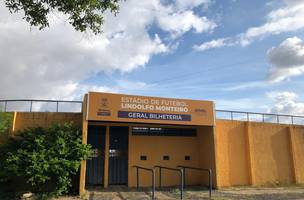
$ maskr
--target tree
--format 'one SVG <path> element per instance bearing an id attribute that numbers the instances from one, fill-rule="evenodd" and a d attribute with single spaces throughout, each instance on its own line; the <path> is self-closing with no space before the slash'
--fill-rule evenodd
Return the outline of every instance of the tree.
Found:
<path id="1" fill-rule="evenodd" d="M 89 29 L 95 34 L 101 33 L 104 20 L 102 14 L 108 10 L 112 13 L 117 14 L 119 7 L 119 0 L 4 0 L 6 6 L 12 14 L 13 13 L 23 11 L 24 15 L 24 19 L 32 26 L 36 26 L 42 29 L 49 26 L 48 15 L 54 12 L 59 12 L 64 14 L 68 16 L 68 21 L 76 30 L 81 32 L 85 31 Z"/>
<path id="2" fill-rule="evenodd" d="M 0 181 L 10 181 L 17 186 L 20 180 L 25 180 L 25 184 L 21 185 L 29 185 L 29 190 L 36 193 L 41 194 L 61 195 L 62 194 L 67 193 L 72 185 L 72 180 L 79 170 L 80 166 L 81 160 L 88 159 L 92 153 L 91 146 L 86 144 L 82 144 L 80 129 L 75 126 L 71 123 L 67 123 L 63 125 L 55 124 L 49 128 L 43 128 L 39 127 L 27 129 L 19 133 L 17 138 L 10 138 L 9 142 L 1 146 L 0 151 Z M 18 183 L 14 183 L 17 177 Z"/>

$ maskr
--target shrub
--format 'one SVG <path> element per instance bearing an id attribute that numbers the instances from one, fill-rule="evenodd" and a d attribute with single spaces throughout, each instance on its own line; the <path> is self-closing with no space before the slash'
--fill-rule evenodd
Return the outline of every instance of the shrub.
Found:
<path id="1" fill-rule="evenodd" d="M 10 128 L 11 128 L 12 121 L 13 115 L 12 113 L 4 112 L 3 113 L 0 109 L 0 136 L 4 136 L 3 135 L 7 136 Z"/>
<path id="2" fill-rule="evenodd" d="M 77 173 L 79 171 L 81 160 L 88 159 L 92 152 L 90 145 L 82 144 L 81 137 L 81 131 L 71 123 L 67 123 L 63 125 L 56 124 L 49 128 L 42 128 L 40 127 L 27 129 L 19 133 L 20 139 L 11 139 L 5 146 L 1 148 L 0 155 L 0 163 L 2 163 L 0 170 L 5 173 L 1 174 L 7 179 L 12 180 L 17 176 L 20 180 L 24 180 L 29 186 L 31 191 L 38 193 L 45 193 L 55 195 L 59 195 L 67 193 L 72 184 L 72 179 Z"/>

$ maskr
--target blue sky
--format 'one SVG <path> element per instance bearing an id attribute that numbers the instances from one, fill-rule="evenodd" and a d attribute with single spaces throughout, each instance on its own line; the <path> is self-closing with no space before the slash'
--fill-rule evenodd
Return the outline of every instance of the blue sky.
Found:
<path id="1" fill-rule="evenodd" d="M 212 33 L 186 33 L 183 37 L 179 38 L 179 45 L 176 50 L 167 54 L 153 56 L 146 66 L 135 70 L 130 73 L 115 72 L 110 74 L 106 73 L 100 73 L 87 81 L 98 83 L 104 85 L 115 86 L 121 80 L 127 80 L 131 82 L 141 82 L 147 84 L 147 87 L 135 87 L 128 89 L 124 89 L 124 92 L 133 94 L 198 99 L 211 99 L 218 103 L 218 108 L 257 111 L 263 112 L 268 108 L 272 101 L 266 97 L 267 92 L 279 91 L 289 91 L 297 93 L 300 101 L 302 100 L 301 91 L 303 88 L 303 77 L 296 77 L 284 82 L 273 84 L 267 84 L 267 75 L 270 65 L 267 59 L 267 52 L 270 48 L 279 44 L 287 38 L 296 36 L 303 38 L 303 30 L 283 33 L 262 38 L 245 47 L 241 46 L 226 47 L 200 52 L 193 50 L 193 46 L 200 43 L 214 39 L 233 36 L 241 33 L 254 26 L 258 26 L 265 23 L 265 18 L 269 12 L 280 8 L 283 4 L 277 3 L 268 4 L 263 1 L 225 1 L 213 1 L 207 10 L 197 9 L 195 11 L 201 15 L 205 15 L 219 23 Z M 156 27 L 152 26 L 148 32 L 152 35 L 162 32 Z M 240 100 L 244 105 L 237 105 Z M 253 107 L 245 103 L 250 103 Z"/>
<path id="2" fill-rule="evenodd" d="M 0 88 L 3 92 L 3 98 L 37 98 L 60 99 L 80 99 L 84 92 L 91 90 L 153 96 L 215 100 L 217 109 L 226 109 L 247 111 L 304 114 L 303 78 L 304 70 L 304 1 L 299 0 L 253 1 L 229 0 L 222 1 L 216 0 L 170 1 L 154 0 L 148 3 L 129 0 L 121 3 L 121 12 L 116 18 L 107 13 L 103 37 L 77 33 L 62 19 L 55 19 L 50 28 L 41 32 L 31 29 L 22 21 L 21 16 L 11 16 L 5 13 L 0 22 L 0 36 L 4 38 L 0 45 L 11 46 L 10 51 L 3 50 L 4 60 L 0 67 L 3 73 L 10 74 L 12 78 L 3 78 L 2 84 L 11 85 L 10 89 Z M 6 60 L 14 55 L 16 60 L 14 62 Z M 17 42 L 17 37 L 29 42 Z M 14 28 L 8 26 L 9 22 L 14 22 Z M 11 92 L 18 87 L 18 94 Z M 32 83 L 22 84 L 26 80 Z M 22 45 L 21 50 L 15 47 Z M 12 73 L 8 68 L 15 70 Z"/>

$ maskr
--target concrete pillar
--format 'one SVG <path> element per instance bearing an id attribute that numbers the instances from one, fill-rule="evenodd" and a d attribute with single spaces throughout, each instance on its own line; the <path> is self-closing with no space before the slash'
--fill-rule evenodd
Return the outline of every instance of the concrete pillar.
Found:
<path id="1" fill-rule="evenodd" d="M 254 154 L 253 148 L 253 144 L 252 127 L 251 122 L 246 122 L 246 137 L 247 151 L 248 167 L 248 171 L 249 175 L 250 185 L 255 185 L 256 181 L 255 172 L 255 166 L 253 154 Z"/>
<path id="2" fill-rule="evenodd" d="M 293 177 L 294 183 L 299 183 L 297 175 L 298 174 L 297 169 L 296 157 L 295 152 L 295 137 L 294 133 L 293 128 L 292 126 L 288 126 L 287 128 L 289 139 L 289 146 L 291 162 L 291 170 Z"/>
<path id="3" fill-rule="evenodd" d="M 87 138 L 88 132 L 87 134 L 88 128 L 88 124 L 86 112 L 87 112 L 87 95 L 85 95 L 84 100 L 82 106 L 82 142 L 83 144 L 87 144 Z M 86 160 L 82 160 L 81 162 L 80 173 L 79 194 L 81 195 L 84 195 L 85 193 L 85 189 L 86 171 Z"/>
<path id="4" fill-rule="evenodd" d="M 81 161 L 80 176 L 79 191 L 80 195 L 86 194 L 85 193 L 85 188 L 86 172 L 86 160 L 83 160 Z M 87 138 L 88 122 L 85 120 L 84 119 L 82 130 L 82 142 L 83 144 L 87 144 Z"/>
<path id="5" fill-rule="evenodd" d="M 14 136 L 15 134 L 16 129 L 17 117 L 17 112 L 14 112 L 13 117 L 12 125 L 9 132 L 10 136 Z"/>

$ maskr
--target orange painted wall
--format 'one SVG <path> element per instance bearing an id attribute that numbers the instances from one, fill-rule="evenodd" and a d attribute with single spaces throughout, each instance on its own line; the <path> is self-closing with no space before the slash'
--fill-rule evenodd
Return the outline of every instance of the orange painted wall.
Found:
<path id="1" fill-rule="evenodd" d="M 304 183 L 304 142 L 304 128 L 299 126 L 294 126 L 296 127 L 292 127 L 292 131 L 291 134 L 293 134 L 294 138 L 293 136 L 294 158 L 295 176 L 297 182 L 300 183 Z"/>
<path id="2" fill-rule="evenodd" d="M 136 170 L 131 166 L 136 165 L 151 168 L 155 165 L 159 165 L 176 168 L 177 165 L 199 166 L 199 156 L 198 152 L 199 146 L 199 142 L 197 137 L 187 137 L 153 136 L 134 136 L 130 135 L 129 140 L 129 186 L 133 187 L 136 186 Z M 178 173 L 164 170 L 162 182 L 162 186 L 174 185 L 178 185 L 180 180 Z M 141 171 L 140 174 L 140 182 L 141 186 L 151 186 L 151 177 L 149 172 Z M 186 183 L 193 184 L 199 184 L 199 178 L 189 174 L 189 178 Z M 147 155 L 147 160 L 145 161 L 140 160 L 141 155 Z M 191 156 L 190 162 L 183 159 L 187 155 Z M 170 156 L 170 160 L 164 160 L 162 159 L 164 155 Z M 156 180 L 157 186 L 159 182 L 158 171 L 157 172 Z"/>
<path id="3" fill-rule="evenodd" d="M 249 185 L 249 176 L 247 155 L 246 134 L 246 128 L 244 122 L 236 121 L 216 120 L 216 131 L 215 135 L 216 141 L 216 162 L 217 176 L 218 186 L 221 187 L 235 185 Z"/>
<path id="4" fill-rule="evenodd" d="M 302 167 L 304 163 L 304 126 L 297 126 L 266 123 L 220 120 L 216 120 L 216 127 L 215 139 L 216 147 L 216 163 L 218 187 L 241 185 L 258 185 L 300 183 L 304 183 L 304 171 Z"/>
<path id="5" fill-rule="evenodd" d="M 136 186 L 136 169 L 132 167 L 135 165 L 151 168 L 155 165 L 159 165 L 176 168 L 177 165 L 182 165 L 196 167 L 214 167 L 214 164 L 210 164 L 209 162 L 214 162 L 214 154 L 210 151 L 205 150 L 214 145 L 208 145 L 212 142 L 210 137 L 213 133 L 213 129 L 208 129 L 198 128 L 198 133 L 196 137 L 187 137 L 165 136 L 134 136 L 130 134 L 129 139 L 129 186 L 132 187 Z M 186 184 L 189 185 L 207 184 L 208 182 L 207 176 L 202 175 L 202 173 L 197 171 L 187 170 L 186 173 Z M 178 185 L 180 182 L 180 177 L 178 173 L 164 170 L 162 181 L 162 185 L 167 186 Z M 151 186 L 151 173 L 144 171 L 140 171 L 140 186 Z M 145 161 L 140 160 L 140 155 L 147 155 L 147 160 Z M 157 169 L 156 172 L 156 186 L 159 182 L 159 174 Z M 170 160 L 164 160 L 162 159 L 164 155 L 170 155 Z M 192 158 L 188 161 L 184 159 L 186 155 Z"/>
<path id="6" fill-rule="evenodd" d="M 23 129 L 31 127 L 38 127 L 36 126 L 44 127 L 48 127 L 52 125 L 54 123 L 63 123 L 72 121 L 77 125 L 81 126 L 82 124 L 82 113 L 62 113 L 42 112 L 16 112 L 13 127 L 13 131 L 16 132 Z"/>
<path id="7" fill-rule="evenodd" d="M 201 134 L 198 135 L 199 143 L 199 167 L 205 169 L 211 169 L 212 171 L 212 182 L 214 187 L 216 187 L 216 172 L 215 153 L 214 132 L 214 127 L 210 127 L 204 126 L 206 127 L 199 127 L 197 131 Z M 204 185 L 208 185 L 208 179 L 209 177 L 207 172 L 196 172 L 196 175 L 193 176 L 199 176 L 200 180 L 200 183 Z"/>
<path id="8" fill-rule="evenodd" d="M 251 123 L 252 133 L 252 140 L 253 152 L 252 152 L 254 163 L 255 169 L 253 173 L 255 176 L 253 183 L 257 185 L 269 184 L 284 183 L 293 183 L 292 161 L 290 151 L 288 129 L 286 125 L 279 125 L 267 123 Z"/>

